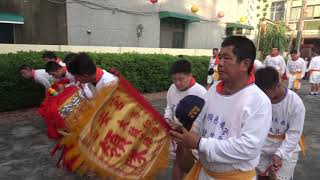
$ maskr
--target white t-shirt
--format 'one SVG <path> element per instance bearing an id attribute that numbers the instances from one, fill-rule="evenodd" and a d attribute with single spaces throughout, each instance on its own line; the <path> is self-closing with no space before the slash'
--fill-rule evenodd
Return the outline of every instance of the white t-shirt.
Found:
<path id="1" fill-rule="evenodd" d="M 286 68 L 286 64 L 282 56 L 278 55 L 278 56 L 273 57 L 269 55 L 265 58 L 264 64 L 266 65 L 264 66 L 270 66 L 275 68 L 275 69 L 279 71 L 280 75 L 283 75 L 285 72 Z"/>
<path id="2" fill-rule="evenodd" d="M 174 84 L 171 85 L 167 93 L 167 105 L 166 107 L 164 116 L 166 119 L 173 120 L 175 115 L 175 111 L 178 104 L 183 98 L 189 95 L 194 95 L 204 99 L 204 95 L 205 95 L 207 91 L 204 87 L 197 83 L 190 88 L 185 91 L 182 91 L 178 90 Z"/>
<path id="3" fill-rule="evenodd" d="M 300 151 L 299 141 L 302 134 L 304 124 L 305 114 L 305 107 L 303 102 L 298 95 L 294 92 L 288 89 L 285 98 L 280 102 L 276 104 L 272 104 L 272 124 L 270 129 L 269 134 L 276 135 L 285 135 L 285 140 L 281 141 L 278 143 L 274 141 L 268 137 L 262 149 L 263 152 L 269 154 L 275 154 L 283 159 L 289 160 L 294 152 Z"/>
<path id="4" fill-rule="evenodd" d="M 299 59 L 295 61 L 291 60 L 290 60 L 287 62 L 286 73 L 289 78 L 291 74 L 292 75 L 296 72 L 301 72 L 302 74 L 301 73 L 301 78 L 303 78 L 305 74 L 306 68 L 304 60 L 301 58 L 299 58 Z"/>
<path id="5" fill-rule="evenodd" d="M 320 70 L 320 56 L 316 56 L 311 59 L 310 64 L 307 71 L 314 70 Z"/>
<path id="6" fill-rule="evenodd" d="M 259 161 L 260 151 L 266 138 L 271 125 L 272 115 L 271 103 L 268 97 L 254 84 L 249 85 L 241 90 L 231 95 L 222 95 L 216 91 L 217 84 L 211 87 L 207 93 L 205 106 L 195 122 L 192 130 L 200 134 L 202 137 L 199 144 L 199 158 L 202 164 L 207 170 L 215 172 L 223 172 L 237 170 L 245 171 L 254 170 Z"/>
<path id="7" fill-rule="evenodd" d="M 264 67 L 264 66 L 260 60 L 256 60 L 254 61 L 254 65 L 255 71 L 256 71 L 261 68 Z"/>
<path id="8" fill-rule="evenodd" d="M 59 58 L 57 58 L 55 62 L 59 64 L 60 66 L 65 67 L 66 67 L 66 64 Z"/>
<path id="9" fill-rule="evenodd" d="M 209 63 L 209 65 L 208 69 L 213 68 L 214 68 L 216 59 L 214 58 L 216 57 L 211 56 Z"/>
<path id="10" fill-rule="evenodd" d="M 104 70 L 102 70 L 103 72 L 103 74 L 101 78 L 97 83 L 96 85 L 95 85 L 91 83 L 87 83 L 87 85 L 91 92 L 91 94 L 87 93 L 86 95 L 89 99 L 90 98 L 98 92 L 98 91 L 112 82 L 118 79 L 117 77 L 110 73 Z"/>
<path id="11" fill-rule="evenodd" d="M 49 82 L 53 81 L 53 77 L 48 74 L 44 69 L 36 69 L 38 70 L 34 70 L 34 75 L 33 77 L 35 81 L 36 82 L 42 84 L 47 90 L 51 85 L 51 83 Z"/>

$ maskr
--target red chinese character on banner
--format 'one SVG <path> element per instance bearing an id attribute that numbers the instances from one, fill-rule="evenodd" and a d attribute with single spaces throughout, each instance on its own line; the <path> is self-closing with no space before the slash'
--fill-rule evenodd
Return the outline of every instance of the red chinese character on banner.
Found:
<path id="1" fill-rule="evenodd" d="M 133 163 L 138 163 L 140 165 L 146 162 L 146 158 L 144 157 L 147 153 L 148 151 L 147 149 L 139 152 L 136 150 L 132 150 L 129 155 L 129 158 L 127 159 L 125 164 L 129 166 L 129 167 L 136 168 L 138 167 L 136 166 L 134 166 Z"/>
<path id="2" fill-rule="evenodd" d="M 99 118 L 98 120 L 101 127 L 103 124 L 107 124 L 110 119 L 112 118 L 108 117 L 109 113 L 110 112 L 104 112 L 100 114 L 99 117 Z"/>
<path id="3" fill-rule="evenodd" d="M 124 129 L 125 131 L 130 122 L 126 120 L 119 120 L 117 121 L 121 129 L 122 127 L 123 131 Z"/>
<path id="4" fill-rule="evenodd" d="M 112 98 L 111 103 L 111 105 L 115 106 L 117 110 L 121 110 L 124 106 L 124 104 L 122 101 L 121 103 L 120 96 L 115 96 L 117 97 Z"/>
<path id="5" fill-rule="evenodd" d="M 158 136 L 160 132 L 160 131 L 158 127 L 154 127 L 153 126 L 152 131 L 153 136 Z"/>
<path id="6" fill-rule="evenodd" d="M 144 137 L 143 144 L 149 148 L 153 141 L 152 142 L 152 138 L 148 137 L 146 137 L 145 139 Z"/>
<path id="7" fill-rule="evenodd" d="M 140 134 L 142 131 L 143 130 L 140 130 L 134 127 L 130 127 L 129 132 L 130 135 L 136 138 L 138 138 Z"/>
<path id="8" fill-rule="evenodd" d="M 89 135 L 86 135 L 81 141 L 83 145 L 87 148 L 91 147 L 90 146 L 90 142 Z"/>
<path id="9" fill-rule="evenodd" d="M 89 134 L 87 135 L 91 136 L 91 139 L 97 139 L 99 135 L 98 130 L 93 128 L 90 128 Z"/>
<path id="10" fill-rule="evenodd" d="M 105 155 L 109 157 L 113 157 L 115 156 L 119 157 L 121 156 L 120 152 L 124 153 L 125 151 L 124 149 L 125 145 L 132 144 L 132 142 L 131 141 L 127 141 L 126 139 L 122 137 L 117 134 L 113 133 L 113 131 L 111 130 L 109 130 L 103 141 L 100 142 L 100 146 L 102 149 L 102 151 Z"/>
<path id="11" fill-rule="evenodd" d="M 129 115 L 130 119 L 138 119 L 140 116 L 140 112 L 138 111 L 132 111 Z"/>
<path id="12" fill-rule="evenodd" d="M 153 125 L 152 120 L 149 119 L 143 123 L 143 127 L 146 129 L 150 129 L 152 126 Z"/>

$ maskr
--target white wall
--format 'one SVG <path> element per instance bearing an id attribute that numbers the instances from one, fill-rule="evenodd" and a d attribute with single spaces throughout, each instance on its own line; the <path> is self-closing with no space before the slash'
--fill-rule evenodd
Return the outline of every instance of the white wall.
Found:
<path id="1" fill-rule="evenodd" d="M 103 45 L 125 47 L 159 47 L 160 41 L 160 21 L 158 11 L 169 11 L 181 13 L 189 15 L 194 15 L 199 17 L 204 20 L 217 21 L 215 5 L 215 0 L 159 0 L 157 4 L 152 4 L 147 0 L 107 0 L 90 0 L 88 1 L 107 7 L 131 10 L 147 13 L 144 15 L 139 15 L 131 14 L 115 11 L 115 13 L 111 10 L 103 10 L 91 9 L 78 3 L 69 3 L 73 0 L 68 0 L 67 7 L 68 45 L 94 45 L 98 46 Z M 187 48 L 209 48 L 216 47 L 221 41 L 214 41 L 205 43 L 200 39 L 212 39 L 217 36 L 209 36 L 217 33 L 212 32 L 216 30 L 219 34 L 225 29 L 216 29 L 221 27 L 217 26 L 217 22 L 212 22 L 208 23 L 193 23 L 186 29 L 187 33 L 185 43 Z M 136 33 L 136 26 L 142 24 L 144 28 L 142 37 L 138 40 Z M 196 15 L 192 13 L 190 9 L 193 4 L 195 4 L 200 8 Z M 87 34 L 87 30 L 91 30 L 91 34 Z M 213 29 L 207 27 L 209 27 L 216 27 Z"/>
<path id="2" fill-rule="evenodd" d="M 204 48 L 202 49 L 208 48 L 212 49 L 213 48 L 220 48 L 220 46 L 222 42 L 225 37 L 225 25 L 224 23 L 212 22 L 202 22 L 198 23 L 191 23 L 188 25 L 188 29 L 186 37 L 186 47 L 191 49 L 196 48 Z"/>
<path id="3" fill-rule="evenodd" d="M 92 9 L 77 3 L 67 3 L 68 44 L 73 45 L 95 45 L 124 46 L 135 47 L 139 46 L 146 47 L 158 47 L 160 34 L 159 33 L 160 21 L 157 13 L 145 15 L 133 15 L 116 11 L 114 13 L 110 10 L 102 10 Z M 145 4 L 146 1 L 129 1 L 121 0 L 113 1 L 91 0 L 88 2 L 93 2 L 108 7 L 128 8 L 133 9 L 139 9 L 145 12 L 152 12 L 154 8 L 151 4 Z M 138 40 L 136 33 L 136 29 L 139 24 L 143 24 L 144 28 L 142 37 Z M 91 30 L 91 34 L 87 34 L 87 30 Z"/>
<path id="4" fill-rule="evenodd" d="M 118 47 L 159 47 L 160 41 L 160 26 L 159 11 L 168 11 L 197 16 L 203 21 L 188 24 L 186 29 L 185 42 L 185 48 L 202 48 L 209 49 L 220 46 L 222 40 L 225 36 L 225 22 L 238 22 L 241 16 L 249 16 L 253 17 L 256 13 L 251 11 L 248 5 L 258 0 L 159 0 L 157 4 L 152 4 L 147 0 L 88 0 L 88 1 L 111 9 L 116 8 L 135 11 L 136 12 L 144 12 L 144 15 L 131 14 L 105 9 L 101 10 L 100 7 L 89 5 L 91 9 L 72 0 L 67 0 L 67 16 L 68 44 L 73 45 L 117 46 Z M 136 29 L 138 24 L 142 24 L 144 28 L 142 37 L 138 40 L 136 33 Z M 199 10 L 195 15 L 190 11 L 192 4 L 199 6 Z M 220 19 L 217 15 L 219 11 L 225 12 L 225 17 Z M 87 30 L 91 30 L 91 34 L 87 34 Z M 100 10 L 94 9 L 91 8 L 97 8 Z"/>

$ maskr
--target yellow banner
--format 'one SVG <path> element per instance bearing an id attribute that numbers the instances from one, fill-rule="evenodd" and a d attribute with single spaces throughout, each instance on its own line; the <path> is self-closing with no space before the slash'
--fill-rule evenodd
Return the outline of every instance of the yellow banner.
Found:
<path id="1" fill-rule="evenodd" d="M 106 176 L 112 176 L 123 179 L 144 179 L 149 178 L 168 165 L 169 145 L 170 139 L 168 135 L 169 126 L 164 120 L 139 94 L 128 82 L 121 78 L 118 82 L 111 85 L 103 89 L 96 98 L 90 102 L 86 102 L 80 110 L 75 111 L 65 120 L 70 132 L 62 139 L 61 144 L 73 149 L 66 153 L 67 158 L 72 159 L 79 156 L 78 161 L 74 161 L 74 170 L 81 168 L 81 166 L 86 166 L 93 171 Z"/>

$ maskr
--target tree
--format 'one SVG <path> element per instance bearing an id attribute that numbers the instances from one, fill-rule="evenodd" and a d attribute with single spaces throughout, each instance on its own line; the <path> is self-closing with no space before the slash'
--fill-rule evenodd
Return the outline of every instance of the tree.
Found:
<path id="1" fill-rule="evenodd" d="M 273 24 L 268 24 L 265 32 L 261 35 L 260 48 L 262 51 L 263 58 L 267 56 L 270 52 L 271 48 L 276 47 L 282 52 L 286 50 L 288 46 L 289 42 L 289 38 L 286 34 L 287 28 L 284 22 L 277 22 Z"/>

